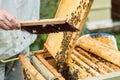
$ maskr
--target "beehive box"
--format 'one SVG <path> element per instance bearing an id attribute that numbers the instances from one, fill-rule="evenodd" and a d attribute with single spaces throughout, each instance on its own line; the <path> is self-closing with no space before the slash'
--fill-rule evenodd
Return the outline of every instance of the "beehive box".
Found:
<path id="1" fill-rule="evenodd" d="M 90 78 L 88 79 L 84 79 L 87 80 L 120 80 L 120 72 L 114 72 L 112 73 L 111 73 L 99 76 Z"/>
<path id="2" fill-rule="evenodd" d="M 92 22 L 93 21 L 97 21 L 106 20 L 110 20 L 111 18 L 111 8 L 112 4 L 111 6 L 111 0 L 95 0 L 93 3 L 91 10 L 88 16 L 88 21 Z M 98 17 L 98 15 L 99 15 L 99 16 Z"/>
<path id="3" fill-rule="evenodd" d="M 78 64 L 83 67 L 81 68 L 84 69 L 88 69 L 84 71 L 84 78 L 87 74 L 88 76 L 88 80 L 93 80 L 97 79 L 98 80 L 102 80 L 106 78 L 107 79 L 108 77 L 111 78 L 111 76 L 101 77 L 109 74 L 110 76 L 111 74 L 115 76 L 114 77 L 118 76 L 119 75 L 114 75 L 115 72 L 119 72 L 120 70 L 120 63 L 119 61 L 120 53 L 119 51 L 115 49 L 114 45 L 110 45 L 113 44 L 111 40 L 109 38 L 105 37 L 98 37 L 98 36 L 94 38 L 92 38 L 87 35 L 88 36 L 84 36 L 79 39 L 78 40 L 75 50 L 73 52 L 72 58 L 77 62 L 77 66 Z M 118 55 L 116 58 L 115 55 Z M 91 77 L 90 73 L 91 75 L 92 73 L 92 76 L 92 77 Z M 115 63 L 118 62 L 118 64 Z M 103 39 L 105 40 L 100 40 Z M 95 78 L 91 78 L 93 77 L 94 77 Z M 118 60 L 117 58 L 118 56 Z"/>
<path id="4" fill-rule="evenodd" d="M 77 29 L 78 27 L 80 31 L 76 33 L 67 32 L 63 32 L 51 34 L 49 34 L 47 40 L 44 45 L 44 49 L 42 50 L 33 52 L 32 56 L 35 56 L 39 60 L 41 65 L 44 65 L 55 78 L 55 80 L 75 80 L 87 79 L 91 80 L 96 79 L 96 80 L 100 79 L 108 79 L 114 76 L 109 76 L 105 77 L 103 76 L 115 74 L 113 72 L 104 74 L 101 74 L 95 70 L 94 70 L 91 68 L 92 73 L 97 74 L 93 76 L 91 74 L 87 73 L 89 75 L 83 74 L 85 70 L 84 68 L 83 70 L 79 64 L 76 64 L 82 62 L 80 63 L 85 64 L 79 59 L 81 58 L 76 57 L 73 53 L 73 52 L 75 49 L 76 45 L 76 41 L 77 41 L 81 31 L 90 9 L 92 4 L 93 0 L 60 0 L 60 2 L 55 18 L 67 18 L 68 22 L 75 26 Z M 42 71 L 44 71 L 44 69 L 39 72 L 38 73 L 38 69 L 33 64 L 29 64 L 25 65 L 27 62 L 28 63 L 23 56 L 20 56 L 21 61 L 24 69 L 28 76 L 28 77 L 32 77 L 31 76 L 33 77 L 28 79 L 31 80 L 50 80 L 48 79 L 47 79 Z M 120 72 L 114 71 L 118 74 L 113 77 L 117 77 Z M 88 65 L 87 67 L 88 71 L 90 67 Z M 33 67 L 31 67 L 27 66 L 29 65 Z M 96 69 L 99 70 L 99 68 Z M 80 76 L 83 75 L 83 77 Z M 40 77 L 41 75 L 43 77 Z M 86 46 L 88 46 L 87 44 Z M 72 55 L 72 59 L 71 57 Z M 24 62 L 26 61 L 26 63 Z M 35 60 L 34 62 L 36 62 Z M 38 65 L 37 67 L 39 67 Z M 40 67 L 39 69 L 41 69 Z M 117 69 L 119 69 L 118 67 Z M 38 75 L 39 77 L 37 77 Z M 96 77 L 94 78 L 92 77 Z M 33 69 L 30 69 L 31 68 Z M 97 77 L 97 79 L 96 78 Z"/>
<path id="5" fill-rule="evenodd" d="M 113 27 L 113 25 L 111 17 L 111 11 L 112 5 L 111 4 L 111 0 L 95 0 L 93 3 L 91 10 L 87 18 L 87 28 L 92 31 L 92 30 L 103 29 L 101 30 L 111 28 Z"/>

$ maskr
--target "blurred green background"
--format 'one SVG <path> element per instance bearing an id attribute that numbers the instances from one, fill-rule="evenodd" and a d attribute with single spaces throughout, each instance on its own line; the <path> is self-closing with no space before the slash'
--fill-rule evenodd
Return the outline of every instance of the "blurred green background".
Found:
<path id="1" fill-rule="evenodd" d="M 59 1 L 60 0 L 41 0 L 40 13 L 40 19 L 43 19 L 54 18 L 54 16 L 56 12 Z M 38 35 L 38 36 L 36 40 L 30 47 L 31 51 L 33 51 L 37 50 L 42 49 L 45 41 L 46 41 L 47 35 L 48 34 L 41 34 L 43 35 Z"/>
<path id="2" fill-rule="evenodd" d="M 57 9 L 58 3 L 59 5 L 59 0 L 41 0 L 40 14 L 40 19 L 42 19 L 53 18 L 55 15 Z M 47 35 L 48 34 L 41 34 L 43 35 L 38 35 L 37 39 L 36 40 L 30 47 L 31 51 L 39 50 L 43 48 L 44 42 L 46 41 Z M 120 33 L 117 33 L 109 32 L 114 35 L 117 41 L 117 44 L 120 51 Z M 84 25 L 84 27 L 82 31 L 82 35 L 85 34 L 90 33 Z"/>

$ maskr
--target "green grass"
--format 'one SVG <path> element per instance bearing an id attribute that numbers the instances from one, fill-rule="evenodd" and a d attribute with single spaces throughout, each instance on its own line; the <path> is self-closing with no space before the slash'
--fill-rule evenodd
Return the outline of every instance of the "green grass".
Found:
<path id="1" fill-rule="evenodd" d="M 117 43 L 118 48 L 120 51 L 120 33 L 115 33 L 117 34 L 113 33 L 114 37 L 115 36 Z"/>

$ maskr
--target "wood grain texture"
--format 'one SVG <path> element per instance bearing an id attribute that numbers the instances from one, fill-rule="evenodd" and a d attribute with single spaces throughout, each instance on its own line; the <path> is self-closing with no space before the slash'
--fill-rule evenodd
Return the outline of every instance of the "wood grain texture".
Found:
<path id="1" fill-rule="evenodd" d="M 23 68 L 24 71 L 25 69 L 25 72 L 29 78 L 31 80 L 46 80 L 33 66 L 31 64 L 24 56 L 25 55 L 19 55 L 20 60 Z"/>
<path id="2" fill-rule="evenodd" d="M 78 56 L 78 58 L 79 58 L 84 62 L 90 66 L 92 68 L 97 71 L 99 71 L 100 74 L 106 74 L 107 72 L 106 71 L 102 69 L 94 63 L 85 57 L 75 50 L 73 51 L 74 55 Z"/>
<path id="3" fill-rule="evenodd" d="M 53 19 L 45 19 L 37 20 L 31 21 L 33 20 L 29 21 L 20 21 L 21 26 L 28 26 L 41 25 L 45 26 L 46 25 L 51 25 L 58 24 L 62 24 L 66 23 L 66 18 L 55 18 Z"/>
<path id="4" fill-rule="evenodd" d="M 41 55 L 36 55 L 39 60 L 40 60 L 42 64 L 44 64 L 47 69 L 57 78 L 60 80 L 65 80 L 62 76 L 62 75 L 58 73 L 56 69 L 53 67 L 47 62 L 45 60 Z"/>
<path id="5" fill-rule="evenodd" d="M 92 37 L 88 37 L 84 36 L 85 37 L 82 37 L 78 40 L 77 45 L 78 45 L 85 50 L 92 53 L 105 59 L 106 60 L 111 62 L 116 65 L 120 66 L 120 52 L 116 50 L 110 46 L 108 46 L 108 45 L 96 40 L 91 38 Z"/>
<path id="6" fill-rule="evenodd" d="M 105 64 L 93 56 L 89 55 L 91 54 L 86 51 L 80 48 L 79 48 L 74 49 L 78 51 L 76 52 L 80 52 L 78 53 L 84 56 L 88 59 L 94 63 L 102 69 L 106 71 L 107 73 L 114 72 L 116 71 L 112 68 L 114 67 L 110 67 Z M 116 66 L 117 72 L 119 69 L 118 70 Z"/>
<path id="7" fill-rule="evenodd" d="M 72 33 L 72 37 L 70 38 L 73 39 L 69 42 L 72 42 L 69 44 L 73 45 L 74 44 L 76 40 L 75 40 L 79 35 L 82 30 L 82 28 L 86 19 L 87 16 L 91 7 L 93 0 L 60 0 L 60 2 L 56 13 L 55 18 L 66 18 L 68 22 L 69 23 L 70 23 L 74 26 L 80 30 L 80 32 L 76 33 Z M 45 46 L 54 58 L 56 56 L 57 52 L 60 52 L 61 50 L 61 46 L 63 45 L 62 42 L 64 38 L 63 39 L 64 35 L 61 31 L 61 33 L 49 34 L 47 39 L 45 43 Z"/>

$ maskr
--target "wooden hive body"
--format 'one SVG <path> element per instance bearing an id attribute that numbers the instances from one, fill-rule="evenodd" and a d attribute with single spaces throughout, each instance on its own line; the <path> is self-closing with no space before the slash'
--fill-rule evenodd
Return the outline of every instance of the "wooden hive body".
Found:
<path id="1" fill-rule="evenodd" d="M 60 2 L 56 13 L 55 18 L 67 18 L 67 21 L 73 25 L 81 31 L 77 33 L 69 33 L 69 32 L 65 34 L 71 34 L 71 38 L 73 38 L 69 40 L 72 44 L 73 43 L 73 39 L 74 39 L 74 43 L 75 41 L 76 34 L 78 37 L 79 35 L 82 30 L 82 28 L 86 19 L 88 13 L 90 8 L 93 1 L 94 0 L 60 0 Z M 54 58 L 58 52 L 61 51 L 61 46 L 63 45 L 62 42 L 64 37 L 64 33 L 60 32 L 62 33 L 53 34 L 49 34 L 46 42 L 45 43 L 45 47 L 49 52 L 50 53 L 51 53 Z"/>
<path id="2" fill-rule="evenodd" d="M 69 72 L 69 70 L 70 68 L 67 67 L 73 67 L 68 63 L 71 63 L 72 59 L 71 61 L 71 55 L 73 50 L 75 46 L 76 41 L 78 38 L 82 30 L 83 26 L 88 14 L 92 4 L 93 0 L 61 0 L 56 13 L 55 18 L 67 18 L 67 22 L 73 25 L 81 31 L 73 33 L 71 32 L 66 32 L 54 34 L 49 34 L 47 40 L 44 45 L 46 46 L 44 47 L 48 50 L 48 54 L 49 52 L 55 59 L 57 63 L 56 62 L 58 72 L 63 73 L 63 76 L 66 77 L 67 80 L 68 80 L 72 77 L 69 78 L 67 78 L 67 74 L 68 76 L 70 72 L 71 77 L 75 75 L 71 75 L 71 71 Z M 66 72 L 64 75 L 64 71 Z M 78 78 L 78 77 L 79 76 L 75 77 Z M 74 79 L 73 77 L 71 78 Z"/>
<path id="3" fill-rule="evenodd" d="M 114 61 L 112 59 L 112 61 L 111 60 L 103 59 L 104 57 L 99 60 L 98 57 L 94 56 L 93 57 L 89 56 L 92 53 L 87 52 L 84 50 L 79 50 L 79 48 L 74 48 L 78 45 L 75 44 L 82 30 L 82 28 L 86 19 L 87 16 L 92 4 L 93 0 L 61 0 L 56 14 L 55 17 L 56 18 L 67 18 L 67 21 L 73 25 L 80 30 L 80 32 L 74 33 L 68 32 L 53 34 L 49 34 L 49 35 L 45 44 L 45 48 L 48 52 L 49 53 L 54 57 L 57 63 L 57 68 L 58 72 L 62 73 L 62 76 L 64 76 L 66 80 L 76 80 L 83 79 L 87 78 L 89 80 L 93 79 L 90 77 L 99 76 L 101 80 L 103 79 L 101 76 L 101 75 L 109 73 L 113 73 L 120 70 L 120 67 L 115 65 Z M 95 77 L 94 80 L 97 80 L 97 77 Z M 101 61 L 102 60 L 106 61 L 105 62 L 105 63 Z M 87 44 L 84 46 L 88 46 Z M 117 50 L 112 50 L 115 51 Z M 118 50 L 117 52 L 119 53 Z M 84 56 L 86 55 L 87 57 Z M 110 63 L 112 62 L 113 61 L 113 63 Z M 100 46 L 99 44 L 98 46 Z M 94 42 L 93 43 L 94 45 Z M 92 60 L 94 61 L 91 61 Z M 98 62 L 100 63 L 97 63 Z M 105 67 L 102 67 L 103 66 Z M 117 75 L 118 77 L 118 74 Z"/>
<path id="4" fill-rule="evenodd" d="M 120 73 L 115 71 L 120 71 L 120 69 L 119 56 L 117 56 L 117 60 L 104 59 L 108 56 L 106 55 L 111 52 L 111 50 L 114 52 L 118 52 L 115 54 L 119 55 L 119 53 L 119 52 L 115 50 L 110 46 L 101 42 L 96 41 L 96 39 L 86 38 L 79 40 L 78 39 L 87 16 L 92 4 L 93 0 L 60 0 L 60 2 L 56 13 L 55 18 L 66 18 L 69 23 L 73 25 L 81 31 L 73 33 L 69 32 L 63 32 L 51 34 L 49 34 L 47 39 L 42 50 L 35 51 L 32 55 L 35 55 L 30 57 L 33 59 L 32 64 L 22 55 L 20 55 L 20 59 L 23 67 L 23 69 L 27 74 L 27 79 L 25 80 L 57 80 L 79 80 L 83 79 L 88 80 L 99 80 L 97 79 L 102 80 L 104 79 L 109 80 L 108 78 L 113 77 L 113 73 L 115 77 L 118 77 Z M 103 53 L 102 52 L 102 51 L 107 52 L 107 50 L 109 50 L 107 54 Z M 44 73 L 44 72 L 47 68 L 48 72 L 48 73 Z M 115 57 L 114 53 L 113 55 L 112 53 L 113 57 L 109 56 L 111 58 Z M 105 48 L 105 50 L 102 50 L 102 48 Z M 94 48 L 94 46 L 98 46 L 97 47 Z M 92 55 L 92 53 L 95 54 L 95 55 Z M 97 56 L 94 56 L 96 55 L 97 53 Z M 44 65 L 45 69 L 43 67 Z M 78 43 L 75 42 L 80 42 Z M 95 44 L 93 43 L 96 42 Z M 97 49 L 96 51 L 95 48 Z M 106 73 L 111 73 L 109 74 Z M 96 77 L 93 76 L 98 76 Z M 105 58 L 104 56 L 105 54 Z M 48 74 L 49 73 L 49 77 Z M 52 75 L 52 79 L 51 77 Z"/>

